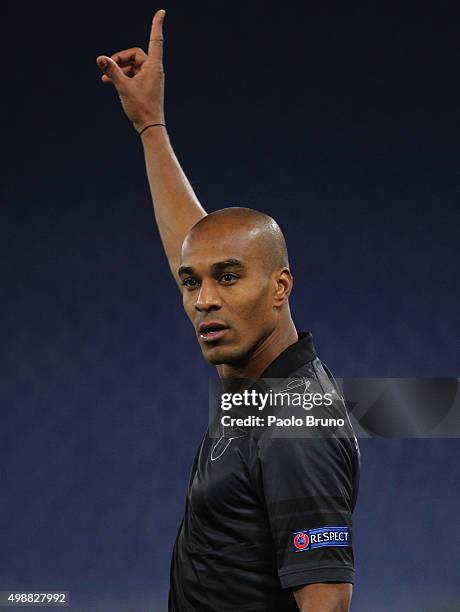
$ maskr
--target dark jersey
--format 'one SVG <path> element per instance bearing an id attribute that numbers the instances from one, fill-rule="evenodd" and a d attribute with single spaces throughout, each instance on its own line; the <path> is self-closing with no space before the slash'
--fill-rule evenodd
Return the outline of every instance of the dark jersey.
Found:
<path id="1" fill-rule="evenodd" d="M 341 415 L 346 418 L 349 435 L 312 438 L 253 436 L 240 429 L 218 440 L 206 433 L 196 455 L 190 477 L 184 517 L 175 543 L 171 566 L 170 612 L 221 612 L 237 610 L 241 612 L 298 612 L 292 590 L 307 584 L 322 582 L 354 582 L 354 563 L 352 545 L 352 513 L 357 497 L 360 461 L 358 445 L 347 416 L 345 406 L 332 376 L 316 355 L 310 333 L 299 333 L 299 341 L 289 347 L 272 362 L 260 378 L 289 378 L 308 377 L 315 380 L 323 390 L 339 393 Z"/>

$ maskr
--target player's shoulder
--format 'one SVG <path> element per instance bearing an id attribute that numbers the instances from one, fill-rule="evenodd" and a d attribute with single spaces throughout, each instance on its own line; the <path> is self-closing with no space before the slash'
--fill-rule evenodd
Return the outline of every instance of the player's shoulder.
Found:
<path id="1" fill-rule="evenodd" d="M 342 392 L 332 373 L 319 357 L 315 356 L 281 379 L 272 379 L 263 381 L 272 393 L 281 393 L 287 401 L 277 402 L 271 413 L 277 417 L 281 425 L 286 424 L 282 427 L 265 427 L 260 435 L 259 444 L 261 450 L 268 445 L 272 444 L 289 452 L 289 447 L 298 448 L 319 446 L 313 440 L 328 440 L 320 446 L 325 449 L 332 446 L 336 448 L 336 452 L 345 452 L 352 455 L 358 452 L 356 439 Z M 283 442 L 279 443 L 280 438 Z"/>

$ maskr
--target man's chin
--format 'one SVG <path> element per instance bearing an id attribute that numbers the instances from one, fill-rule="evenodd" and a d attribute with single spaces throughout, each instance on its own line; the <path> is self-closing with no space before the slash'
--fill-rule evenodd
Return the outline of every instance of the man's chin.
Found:
<path id="1" fill-rule="evenodd" d="M 237 363 L 241 360 L 241 354 L 233 348 L 221 346 L 207 346 L 203 347 L 202 345 L 202 352 L 203 356 L 207 362 L 216 365 L 228 364 L 229 365 Z"/>

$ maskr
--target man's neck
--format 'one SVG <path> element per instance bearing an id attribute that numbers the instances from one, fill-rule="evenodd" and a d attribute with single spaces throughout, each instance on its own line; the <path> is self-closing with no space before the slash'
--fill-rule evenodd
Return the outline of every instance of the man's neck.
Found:
<path id="1" fill-rule="evenodd" d="M 298 335 L 293 321 L 290 317 L 285 325 L 278 326 L 268 337 L 264 339 L 251 355 L 248 360 L 240 365 L 220 364 L 217 368 L 220 378 L 238 378 L 257 379 L 267 368 L 285 349 L 298 341 Z"/>

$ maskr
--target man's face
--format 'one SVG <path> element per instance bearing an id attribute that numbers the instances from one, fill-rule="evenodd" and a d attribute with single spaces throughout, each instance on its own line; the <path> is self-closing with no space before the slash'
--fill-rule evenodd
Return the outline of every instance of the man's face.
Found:
<path id="1" fill-rule="evenodd" d="M 183 246 L 180 273 L 184 308 L 194 327 L 205 359 L 214 364 L 238 364 L 251 355 L 253 351 L 275 328 L 279 313 L 274 306 L 274 295 L 276 287 L 276 274 L 270 274 L 266 258 L 257 238 L 257 232 L 240 228 L 230 229 L 212 225 L 200 229 L 187 238 Z"/>

